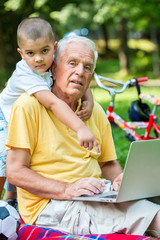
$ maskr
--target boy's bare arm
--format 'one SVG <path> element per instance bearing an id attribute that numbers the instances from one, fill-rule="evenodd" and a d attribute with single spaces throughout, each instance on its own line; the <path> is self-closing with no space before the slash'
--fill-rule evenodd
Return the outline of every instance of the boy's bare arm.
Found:
<path id="1" fill-rule="evenodd" d="M 94 104 L 93 96 L 90 88 L 88 88 L 84 95 L 82 99 L 82 103 L 80 111 L 77 114 L 77 116 L 83 121 L 87 121 L 91 116 Z"/>
<path id="2" fill-rule="evenodd" d="M 76 116 L 76 115 L 68 105 L 63 101 L 57 97 L 51 92 L 48 90 L 45 90 L 41 91 L 34 93 L 34 95 L 43 106 L 52 111 L 59 120 L 77 133 L 77 135 L 80 145 L 91 150 L 94 146 L 96 151 L 98 154 L 99 152 L 99 147 L 97 141 L 94 136 L 92 132 L 91 132 L 80 118 Z"/>
<path id="3" fill-rule="evenodd" d="M 83 97 L 82 96 L 82 101 L 88 101 L 92 104 L 92 108 L 93 108 L 94 102 L 92 93 L 90 88 L 88 88 L 85 93 Z"/>

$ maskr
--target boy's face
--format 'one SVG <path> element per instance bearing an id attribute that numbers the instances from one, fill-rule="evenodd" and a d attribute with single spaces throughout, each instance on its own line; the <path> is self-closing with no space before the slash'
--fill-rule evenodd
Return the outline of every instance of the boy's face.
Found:
<path id="1" fill-rule="evenodd" d="M 32 70 L 38 73 L 42 73 L 47 71 L 50 68 L 53 61 L 53 56 L 55 52 L 57 44 L 57 42 L 52 41 L 48 39 L 40 38 L 39 38 L 35 40 L 24 39 L 23 43 L 21 44 L 21 48 L 16 49 L 18 50 L 18 51 L 21 55 L 22 59 L 24 59 Z"/>

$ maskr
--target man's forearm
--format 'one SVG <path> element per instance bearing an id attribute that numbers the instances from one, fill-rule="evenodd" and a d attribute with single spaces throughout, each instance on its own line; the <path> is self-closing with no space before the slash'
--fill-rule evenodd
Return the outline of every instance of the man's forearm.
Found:
<path id="1" fill-rule="evenodd" d="M 105 163 L 100 163 L 101 168 L 102 172 L 102 176 L 107 179 L 111 180 L 113 182 L 114 179 L 121 173 L 122 173 L 122 169 L 120 165 L 117 160 L 112 160 L 114 161 L 110 161 Z"/>
<path id="2" fill-rule="evenodd" d="M 7 152 L 7 173 L 8 181 L 13 184 L 37 196 L 44 198 L 52 199 L 67 200 L 72 200 L 72 197 L 87 194 L 101 193 L 103 190 L 102 181 L 94 177 L 86 177 L 79 180 L 73 183 L 66 183 L 59 181 L 49 179 L 34 171 L 30 169 L 30 160 L 31 158 L 30 151 L 26 149 L 21 149 L 13 148 Z"/>
<path id="3" fill-rule="evenodd" d="M 65 198 L 64 195 L 66 184 L 63 182 L 56 181 L 45 177 L 34 171 L 29 168 L 30 164 L 30 154 L 29 150 L 19 149 L 12 149 L 7 152 L 7 177 L 9 182 L 35 195 L 46 198 L 62 199 Z"/>
<path id="4" fill-rule="evenodd" d="M 46 178 L 39 174 L 31 170 L 24 167 L 25 168 L 20 168 L 19 171 L 15 171 L 11 175 L 9 171 L 8 174 L 7 174 L 9 182 L 31 193 L 40 197 L 52 199 L 65 199 L 65 192 L 66 184 L 63 182 L 58 181 Z"/>

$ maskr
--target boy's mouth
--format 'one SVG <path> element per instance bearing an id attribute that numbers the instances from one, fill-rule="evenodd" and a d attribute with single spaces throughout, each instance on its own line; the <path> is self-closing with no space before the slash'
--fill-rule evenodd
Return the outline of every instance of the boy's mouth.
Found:
<path id="1" fill-rule="evenodd" d="M 43 68 L 45 67 L 45 64 L 40 64 L 42 65 L 38 65 L 37 64 L 36 69 Z"/>

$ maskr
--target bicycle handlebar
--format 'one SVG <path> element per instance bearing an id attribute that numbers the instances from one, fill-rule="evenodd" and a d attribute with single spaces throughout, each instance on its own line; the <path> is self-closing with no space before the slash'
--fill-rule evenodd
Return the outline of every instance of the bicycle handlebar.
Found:
<path id="1" fill-rule="evenodd" d="M 131 79 L 125 82 L 120 81 L 116 80 L 101 76 L 95 73 L 94 76 L 95 79 L 99 87 L 105 89 L 103 90 L 107 90 L 112 96 L 116 94 L 117 93 L 121 93 L 125 91 L 127 87 L 131 87 L 135 85 L 136 81 L 136 78 Z M 111 83 L 121 86 L 123 86 L 119 90 L 112 87 L 108 87 L 103 84 L 100 79 L 104 80 Z M 140 82 L 148 81 L 148 77 L 145 77 L 141 78 L 137 78 L 137 81 Z"/>
<path id="2" fill-rule="evenodd" d="M 137 78 L 138 82 L 141 82 L 148 81 L 148 77 L 144 77 L 140 78 Z"/>

